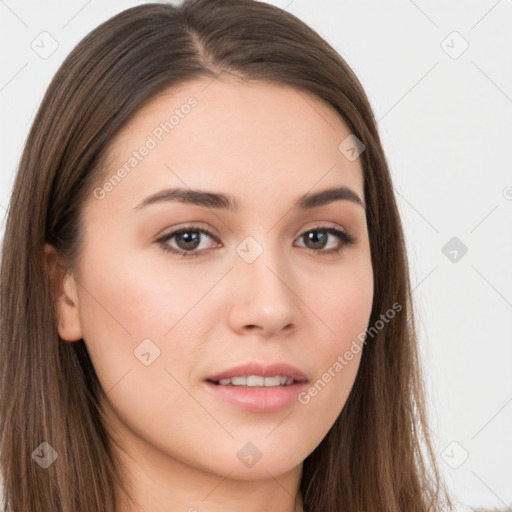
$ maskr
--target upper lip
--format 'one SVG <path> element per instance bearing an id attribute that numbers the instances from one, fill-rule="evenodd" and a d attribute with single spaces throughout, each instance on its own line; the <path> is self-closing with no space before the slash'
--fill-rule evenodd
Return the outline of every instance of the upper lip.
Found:
<path id="1" fill-rule="evenodd" d="M 305 373 L 295 367 L 286 363 L 265 364 L 256 362 L 250 362 L 250 363 L 238 365 L 225 370 L 217 374 L 207 377 L 206 380 L 210 381 L 217 382 L 223 379 L 234 377 L 254 375 L 258 376 L 267 377 L 281 376 L 294 379 L 296 381 L 308 381 L 307 377 Z"/>

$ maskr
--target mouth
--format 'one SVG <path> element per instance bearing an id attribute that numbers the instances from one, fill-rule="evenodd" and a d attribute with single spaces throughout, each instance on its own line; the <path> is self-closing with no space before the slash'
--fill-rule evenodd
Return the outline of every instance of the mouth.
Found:
<path id="1" fill-rule="evenodd" d="M 308 384 L 308 379 L 305 373 L 290 365 L 281 363 L 269 365 L 264 365 L 257 363 L 250 363 L 229 369 L 205 379 L 206 390 L 228 403 L 253 412 L 274 412 L 290 406 L 297 401 L 297 394 Z"/>
<path id="2" fill-rule="evenodd" d="M 240 376 L 220 379 L 219 381 L 208 380 L 207 381 L 217 385 L 228 386 L 261 387 L 270 387 L 289 386 L 298 381 L 292 378 L 277 375 L 272 377 L 265 377 L 258 375 L 251 375 L 247 376 Z"/>

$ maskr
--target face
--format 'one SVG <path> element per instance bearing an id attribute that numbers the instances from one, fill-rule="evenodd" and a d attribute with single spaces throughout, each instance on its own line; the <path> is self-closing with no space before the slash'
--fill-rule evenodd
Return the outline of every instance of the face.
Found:
<path id="1" fill-rule="evenodd" d="M 109 164 L 83 211 L 84 237 L 76 274 L 64 281 L 68 299 L 60 304 L 59 335 L 70 342 L 83 338 L 106 396 L 103 405 L 115 433 L 134 457 L 158 459 L 160 465 L 171 464 L 244 480 L 264 478 L 296 469 L 324 438 L 343 408 L 356 377 L 362 352 L 350 348 L 368 325 L 373 299 L 373 278 L 364 205 L 363 174 L 359 158 L 348 158 L 338 147 L 351 133 L 333 109 L 315 97 L 286 86 L 259 82 L 248 83 L 230 79 L 189 82 L 154 99 L 118 135 L 111 146 Z M 332 188 L 340 191 L 308 200 L 303 199 Z M 350 360 L 342 356 L 351 350 Z"/>

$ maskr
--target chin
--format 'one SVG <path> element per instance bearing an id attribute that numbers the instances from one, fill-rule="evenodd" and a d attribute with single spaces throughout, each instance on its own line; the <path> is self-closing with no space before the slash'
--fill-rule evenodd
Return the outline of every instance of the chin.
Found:
<path id="1" fill-rule="evenodd" d="M 258 438 L 248 436 L 242 440 L 237 439 L 219 453 L 211 454 L 218 462 L 215 466 L 215 472 L 225 476 L 229 474 L 229 479 L 246 480 L 266 479 L 282 475 L 300 467 L 304 459 L 308 454 L 306 443 L 283 436 L 276 436 L 274 440 L 264 438 L 270 434 L 268 430 Z"/>

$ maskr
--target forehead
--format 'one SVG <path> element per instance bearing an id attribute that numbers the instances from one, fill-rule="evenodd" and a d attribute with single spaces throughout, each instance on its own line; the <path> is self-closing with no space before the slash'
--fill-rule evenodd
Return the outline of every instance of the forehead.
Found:
<path id="1" fill-rule="evenodd" d="M 338 147 L 350 134 L 350 130 L 332 107 L 310 93 L 281 84 L 259 81 L 246 82 L 235 78 L 222 78 L 217 79 L 201 79 L 170 88 L 151 100 L 117 135 L 110 146 L 108 172 L 114 173 L 123 166 L 127 172 L 112 196 L 133 195 L 132 200 L 146 193 L 155 192 L 159 186 L 177 186 L 216 190 L 229 188 L 232 195 L 245 196 L 248 201 L 277 193 L 298 196 L 311 189 L 343 184 L 363 192 L 363 177 L 359 159 L 350 161 Z"/>

